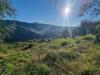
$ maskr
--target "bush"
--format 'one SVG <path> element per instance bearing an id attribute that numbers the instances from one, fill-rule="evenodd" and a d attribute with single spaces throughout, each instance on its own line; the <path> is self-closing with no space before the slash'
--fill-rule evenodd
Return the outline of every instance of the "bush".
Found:
<path id="1" fill-rule="evenodd" d="M 1 72 L 0 71 L 0 75 L 52 75 L 52 71 L 47 65 L 43 64 L 31 64 L 33 63 L 30 64 L 28 63 L 25 65 L 20 64 L 22 65 L 16 65 L 16 67 L 12 64 L 8 63 L 6 64 L 5 64 Z"/>
<path id="2" fill-rule="evenodd" d="M 58 62 L 59 61 L 59 57 L 57 53 L 53 52 L 48 54 L 48 59 L 53 61 L 54 62 Z"/>
<path id="3" fill-rule="evenodd" d="M 83 40 L 91 41 L 95 40 L 95 36 L 91 34 L 89 34 L 85 36 L 84 35 Z"/>
<path id="4" fill-rule="evenodd" d="M 0 74 L 1 75 L 11 75 L 12 70 L 14 69 L 14 65 L 9 63 L 5 63 Z"/>
<path id="5" fill-rule="evenodd" d="M 74 51 L 70 51 L 72 50 L 69 51 L 65 53 L 64 51 L 64 53 L 60 53 L 59 55 L 67 60 L 72 61 L 73 60 L 77 60 L 75 59 L 79 58 L 79 53 L 78 53 Z"/>
<path id="6" fill-rule="evenodd" d="M 100 71 L 95 67 L 92 67 L 86 70 L 83 70 L 81 73 L 81 75 L 99 75 Z"/>
<path id="7" fill-rule="evenodd" d="M 80 44 L 82 39 L 80 38 L 82 37 L 79 37 L 75 38 L 75 40 L 76 44 Z"/>
<path id="8" fill-rule="evenodd" d="M 24 75 L 52 75 L 52 71 L 47 65 L 43 64 L 28 64 L 25 69 L 26 74 Z"/>
<path id="9" fill-rule="evenodd" d="M 100 34 L 97 34 L 96 37 L 96 41 L 99 42 L 100 42 Z"/>

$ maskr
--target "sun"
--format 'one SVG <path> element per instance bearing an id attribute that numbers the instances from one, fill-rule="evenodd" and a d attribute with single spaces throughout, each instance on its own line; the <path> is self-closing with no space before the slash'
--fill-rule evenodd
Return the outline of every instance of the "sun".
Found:
<path id="1" fill-rule="evenodd" d="M 64 10 L 65 15 L 68 15 L 70 12 L 70 7 L 66 7 Z"/>

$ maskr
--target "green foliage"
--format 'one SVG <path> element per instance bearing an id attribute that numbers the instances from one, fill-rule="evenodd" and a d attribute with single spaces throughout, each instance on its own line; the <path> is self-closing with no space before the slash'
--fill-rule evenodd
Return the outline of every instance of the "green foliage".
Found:
<path id="1" fill-rule="evenodd" d="M 99 75 L 100 73 L 100 67 L 99 69 L 100 63 L 100 45 L 96 43 L 94 43 L 95 37 L 96 36 L 91 35 L 87 35 L 83 37 L 76 38 L 75 41 L 73 39 L 69 38 L 65 38 L 51 39 L 53 40 L 46 42 L 48 41 L 42 41 L 40 42 L 35 40 L 35 41 L 24 42 L 6 43 L 0 43 L 0 75 Z M 22 49 L 24 49 L 30 45 L 30 43 L 32 47 L 29 48 L 25 50 Z M 72 44 L 75 42 L 77 42 L 76 47 Z"/>
<path id="2" fill-rule="evenodd" d="M 96 27 L 97 34 L 98 33 L 100 33 L 100 25 L 99 23 Z"/>
<path id="3" fill-rule="evenodd" d="M 11 75 L 12 70 L 14 69 L 14 65 L 9 63 L 5 63 L 5 64 L 2 70 L 0 75 Z"/>
<path id="4" fill-rule="evenodd" d="M 100 10 L 99 12 L 100 8 L 100 4 L 99 6 L 100 0 L 89 0 L 89 1 L 82 4 L 81 7 L 80 13 L 79 16 L 83 16 L 83 15 L 87 14 L 91 15 L 92 18 L 96 17 L 96 19 L 98 15 L 99 17 L 100 13 Z M 92 10 L 92 11 L 91 12 L 91 10 Z"/>
<path id="5" fill-rule="evenodd" d="M 15 14 L 15 10 L 12 6 L 11 0 L 0 0 L 0 19 L 5 18 L 7 14 L 8 15 L 11 16 Z"/>
<path id="6" fill-rule="evenodd" d="M 50 45 L 52 49 L 53 48 L 56 49 L 60 47 L 66 47 L 70 44 L 72 44 L 73 40 L 74 39 L 68 38 L 59 38 L 61 39 L 56 39 L 52 40 Z"/>
<path id="7" fill-rule="evenodd" d="M 85 40 L 90 41 L 95 40 L 95 36 L 91 34 L 89 34 L 85 36 L 84 35 L 83 40 Z"/>
<path id="8" fill-rule="evenodd" d="M 17 67 L 12 66 L 12 64 L 8 64 L 10 65 L 5 67 L 7 68 L 3 69 L 3 73 L 2 71 L 1 75 L 52 75 L 52 72 L 51 67 L 50 69 L 47 65 L 43 64 L 35 64 L 29 63 L 25 65 L 21 64 L 15 66 Z"/>
<path id="9" fill-rule="evenodd" d="M 35 65 L 31 64 L 28 64 L 25 69 L 27 70 L 25 70 L 26 74 L 27 75 L 52 75 L 52 72 L 50 68 L 48 67 L 46 66 L 48 65 L 42 64 L 33 64 Z"/>
<path id="10" fill-rule="evenodd" d="M 69 51 L 62 53 L 59 54 L 59 55 L 67 60 L 71 61 L 72 59 L 72 61 L 78 59 L 78 58 L 80 55 L 81 54 L 77 53 L 77 51 L 69 50 Z"/>
<path id="11" fill-rule="evenodd" d="M 100 43 L 100 25 L 99 23 L 96 27 L 96 33 L 97 31 L 96 37 L 96 41 Z"/>

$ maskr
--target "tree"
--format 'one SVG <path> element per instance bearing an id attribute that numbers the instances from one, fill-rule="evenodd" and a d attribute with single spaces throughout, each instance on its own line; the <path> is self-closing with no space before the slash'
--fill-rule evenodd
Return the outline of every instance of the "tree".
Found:
<path id="1" fill-rule="evenodd" d="M 8 36 L 8 32 L 7 32 L 3 23 L 2 24 L 2 19 L 3 19 L 8 16 L 11 16 L 9 17 L 14 16 L 15 16 L 15 9 L 13 8 L 11 0 L 0 0 L 0 41 L 4 40 L 5 37 Z"/>
<path id="2" fill-rule="evenodd" d="M 2 19 L 6 17 L 6 16 L 10 16 L 10 17 L 14 15 L 15 15 L 15 9 L 13 8 L 11 0 L 0 0 L 0 19 Z"/>
<path id="3" fill-rule="evenodd" d="M 92 17 L 92 18 L 96 17 L 95 18 L 99 15 L 100 15 L 100 0 L 83 0 L 83 5 L 82 3 L 81 8 L 79 16 L 83 16 L 86 12 L 87 15 L 89 13 Z"/>
<path id="4" fill-rule="evenodd" d="M 89 12 L 92 17 L 93 20 L 93 18 L 97 18 L 97 16 L 100 16 L 100 0 L 83 0 L 85 1 L 81 7 L 81 10 L 79 16 L 83 16 L 86 12 L 87 15 Z M 96 39 L 100 41 L 99 37 L 100 39 L 100 32 L 96 34 Z M 98 29 L 96 30 L 100 29 L 100 25 L 99 27 L 95 27 Z"/>
<path id="5" fill-rule="evenodd" d="M 84 35 L 88 34 L 92 34 L 95 35 L 100 33 L 100 32 L 98 32 L 97 33 L 97 29 L 99 31 L 98 27 L 99 24 L 100 26 L 100 22 L 98 21 L 92 21 L 88 20 L 85 20 L 81 21 L 79 29 L 80 31 L 79 30 L 80 34 Z"/>
<path id="6" fill-rule="evenodd" d="M 97 41 L 100 41 L 100 25 L 99 23 L 96 27 L 96 33 L 97 31 L 96 37 Z"/>
<path id="7" fill-rule="evenodd" d="M 96 27 L 96 30 L 99 35 L 100 32 L 100 25 L 99 23 Z"/>

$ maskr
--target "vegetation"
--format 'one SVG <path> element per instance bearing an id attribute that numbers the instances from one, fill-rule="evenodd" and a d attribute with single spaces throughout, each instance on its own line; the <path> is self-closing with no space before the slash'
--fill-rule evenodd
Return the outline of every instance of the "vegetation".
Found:
<path id="1" fill-rule="evenodd" d="M 4 18 L 8 15 L 8 16 L 12 16 L 15 15 L 15 10 L 12 5 L 11 0 L 0 0 L 0 20 Z"/>
<path id="2" fill-rule="evenodd" d="M 83 5 L 82 3 L 81 8 L 79 16 L 82 16 L 86 14 L 84 13 L 91 15 L 91 19 L 94 19 L 98 17 L 96 16 L 100 16 L 100 3 L 99 5 L 100 1 L 100 0 L 84 0 Z M 91 12 L 91 10 L 92 10 L 92 11 Z"/>
<path id="3" fill-rule="evenodd" d="M 2 23 L 2 20 L 8 16 L 12 17 L 13 15 L 15 19 L 15 9 L 13 8 L 11 0 L 0 0 L 0 42 L 3 42 L 6 36 L 7 37 L 9 35 L 7 29 L 5 28 L 5 24 Z"/>
<path id="4" fill-rule="evenodd" d="M 99 75 L 100 73 L 100 53 L 100 44 L 96 44 L 94 35 L 87 35 L 87 36 L 76 38 L 76 41 L 72 41 L 74 40 L 70 38 L 60 38 L 47 41 L 32 40 L 28 42 L 24 42 L 0 43 L 0 75 Z M 77 46 L 75 48 L 74 43 L 75 42 L 77 42 Z"/>
<path id="5" fill-rule="evenodd" d="M 100 25 L 99 23 L 96 27 L 96 33 L 97 31 L 96 37 L 97 41 L 100 41 Z"/>
<path id="6" fill-rule="evenodd" d="M 6 20 L 2 20 L 0 23 L 0 39 L 2 43 L 2 40 L 7 42 L 11 42 L 14 41 L 12 42 L 16 41 L 14 42 L 19 41 L 26 41 L 34 39 L 42 39 L 40 38 L 44 39 L 48 39 L 48 38 L 50 39 L 58 37 L 67 37 L 69 36 L 68 29 L 66 26 L 65 28 L 63 27 L 50 25 L 46 24 L 38 23 L 31 23 L 16 21 Z M 85 20 L 83 21 L 82 21 L 79 27 L 73 27 L 71 28 L 73 35 L 74 38 L 76 35 L 85 35 L 89 34 L 98 35 L 100 32 L 99 33 L 100 28 L 99 30 L 100 22 L 98 21 L 93 21 L 95 22 Z"/>
<path id="7" fill-rule="evenodd" d="M 80 31 L 82 35 L 81 37 L 81 35 L 78 37 L 74 38 L 74 40 L 71 38 L 57 38 L 49 40 L 32 40 L 25 36 L 29 35 L 33 37 L 34 37 L 34 34 L 38 36 L 40 35 L 38 35 L 29 31 L 26 31 L 24 26 L 20 27 L 19 27 L 15 25 L 11 25 L 11 24 L 6 27 L 5 24 L 3 25 L 0 24 L 0 75 L 100 75 L 100 36 L 98 35 L 100 30 L 100 22 L 95 24 L 90 22 L 85 22 L 87 21 L 83 22 L 82 23 L 78 31 Z M 0 0 L 0 19 L 4 18 L 7 15 L 11 16 L 14 14 L 14 10 L 12 6 L 11 5 L 10 0 Z M 93 6 L 98 7 L 98 6 L 100 2 L 99 0 L 90 0 L 93 1 L 93 5 L 90 1 L 88 6 L 87 4 L 86 7 L 82 8 L 83 10 L 81 11 L 83 11 L 81 15 L 83 15 L 85 10 L 86 11 L 89 7 L 91 9 Z M 28 41 L 25 40 L 27 39 L 23 39 L 18 42 L 13 42 L 13 38 L 14 40 L 16 37 L 13 37 L 17 34 L 18 34 L 17 37 L 18 39 L 18 35 L 19 35 L 23 36 L 23 32 L 26 32 L 24 37 L 28 39 Z M 12 41 L 9 42 L 7 37 L 9 37 L 9 33 L 13 34 Z M 27 42 L 22 42 L 20 41 L 24 40 Z M 95 6 L 95 1 L 96 3 L 97 6 Z M 36 26 L 37 30 L 39 27 Z M 25 29 L 23 31 L 22 27 Z M 100 13 L 99 11 L 98 15 Z M 38 29 L 40 30 L 42 28 Z M 96 7 L 95 9 L 97 10 Z M 27 29 L 27 24 L 26 27 Z M 18 27 L 17 29 L 15 28 Z M 18 32 L 17 30 L 18 28 Z M 47 35 L 46 33 L 45 35 Z M 93 26 L 90 26 L 91 25 Z M 89 27 L 86 27 L 87 26 Z M 11 35 L 10 36 L 11 38 Z"/>

